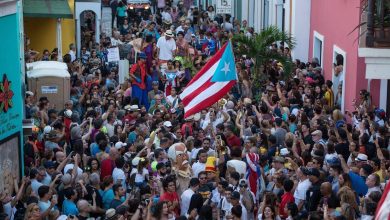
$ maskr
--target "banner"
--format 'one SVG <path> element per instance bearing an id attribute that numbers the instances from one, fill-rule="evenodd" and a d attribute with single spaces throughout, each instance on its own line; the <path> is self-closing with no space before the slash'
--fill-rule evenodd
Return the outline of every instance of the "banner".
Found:
<path id="1" fill-rule="evenodd" d="M 107 56 L 108 62 L 115 62 L 120 60 L 119 49 L 118 47 L 114 47 L 112 48 L 108 48 L 107 51 L 108 49 L 108 54 Z"/>
<path id="2" fill-rule="evenodd" d="M 232 0 L 217 0 L 216 9 L 216 13 L 219 14 L 232 14 Z"/>

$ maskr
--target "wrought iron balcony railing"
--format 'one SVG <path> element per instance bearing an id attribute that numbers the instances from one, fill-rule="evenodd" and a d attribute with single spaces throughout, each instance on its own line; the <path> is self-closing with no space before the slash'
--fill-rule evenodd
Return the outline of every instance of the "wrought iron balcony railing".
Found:
<path id="1" fill-rule="evenodd" d="M 366 47 L 390 47 L 390 0 L 366 0 L 365 10 L 366 12 L 366 26 L 367 30 L 365 40 Z"/>

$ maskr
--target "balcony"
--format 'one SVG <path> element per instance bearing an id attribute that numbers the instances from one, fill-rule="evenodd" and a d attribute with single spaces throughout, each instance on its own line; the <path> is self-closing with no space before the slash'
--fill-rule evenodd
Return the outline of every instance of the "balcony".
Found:
<path id="1" fill-rule="evenodd" d="M 359 48 L 358 52 L 359 56 L 365 58 L 366 68 L 366 79 L 390 79 L 390 0 L 362 0 L 362 10 L 360 26 L 360 31 Z"/>
<path id="2" fill-rule="evenodd" d="M 364 0 L 362 4 L 363 11 L 361 19 L 362 29 L 362 33 L 365 38 L 364 42 L 366 47 L 383 48 L 390 48 L 390 0 Z"/>

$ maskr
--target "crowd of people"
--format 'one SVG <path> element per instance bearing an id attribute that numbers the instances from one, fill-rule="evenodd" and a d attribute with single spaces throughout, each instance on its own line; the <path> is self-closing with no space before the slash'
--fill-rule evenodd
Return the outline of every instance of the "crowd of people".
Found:
<path id="1" fill-rule="evenodd" d="M 293 71 L 286 76 L 280 63 L 271 59 L 266 81 L 259 89 L 253 82 L 253 59 L 246 56 L 236 57 L 237 83 L 225 97 L 210 107 L 190 117 L 184 117 L 184 106 L 180 99 L 180 94 L 191 79 L 218 50 L 227 41 L 237 34 L 253 37 L 257 34 L 245 21 L 240 22 L 227 15 L 217 16 L 212 5 L 205 10 L 191 6 L 192 1 L 151 1 L 155 14 L 145 15 L 140 12 L 133 16 L 127 13 L 126 2 L 110 1 L 114 12 L 112 38 L 102 34 L 100 43 L 82 45 L 80 58 L 76 56 L 75 45 L 70 45 L 70 52 L 63 57 L 71 74 L 70 97 L 62 108 L 54 109 L 48 97 L 39 97 L 29 90 L 25 95 L 26 117 L 34 120 L 35 128 L 24 144 L 24 178 L 15 181 L 13 190 L 0 192 L 0 219 L 123 219 L 170 220 L 199 219 L 238 220 L 265 219 L 269 220 L 324 219 L 372 219 L 385 185 L 390 178 L 389 147 L 390 124 L 385 112 L 371 104 L 369 91 L 362 90 L 354 103 L 345 104 L 347 111 L 341 112 L 340 92 L 344 82 L 325 80 L 317 58 L 305 63 L 295 59 Z M 107 61 L 107 49 L 116 46 L 121 47 L 132 46 L 124 56 L 130 60 L 129 76 L 123 83 L 119 83 L 117 67 Z M 27 54 L 26 61 L 43 60 L 56 60 L 58 56 L 46 50 L 41 58 L 36 54 Z M 278 41 L 269 48 L 290 57 L 289 50 Z M 334 74 L 343 74 L 343 59 L 338 56 Z"/>

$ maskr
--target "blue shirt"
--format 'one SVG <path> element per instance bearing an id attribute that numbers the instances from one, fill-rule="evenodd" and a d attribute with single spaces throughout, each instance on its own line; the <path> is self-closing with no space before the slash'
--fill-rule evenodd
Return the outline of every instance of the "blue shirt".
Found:
<path id="1" fill-rule="evenodd" d="M 362 196 L 366 195 L 367 191 L 368 191 L 368 187 L 365 183 L 365 182 L 362 177 L 351 171 L 347 174 L 349 174 L 351 181 L 352 185 L 352 189 L 356 192 L 358 196 Z"/>
<path id="2" fill-rule="evenodd" d="M 106 209 L 106 210 L 110 208 L 111 204 L 114 199 L 115 198 L 114 193 L 112 189 L 109 189 L 105 191 L 101 190 L 99 190 L 100 196 L 101 194 L 104 209 Z"/>
<path id="3" fill-rule="evenodd" d="M 94 142 L 94 143 L 91 144 L 90 148 L 91 152 L 91 156 L 96 157 L 96 156 L 100 151 L 98 144 Z M 109 149 L 111 148 L 107 147 L 106 146 L 105 152 L 108 153 L 109 153 Z"/>
<path id="4" fill-rule="evenodd" d="M 130 132 L 128 136 L 128 141 L 131 145 L 132 144 L 136 141 L 137 135 L 134 131 L 132 132 Z"/>
<path id="5" fill-rule="evenodd" d="M 76 204 L 72 201 L 67 199 L 63 201 L 62 211 L 64 215 L 78 215 L 79 213 L 78 208 L 77 210 Z"/>
<path id="6" fill-rule="evenodd" d="M 119 7 L 115 10 L 117 10 L 117 15 L 120 17 L 125 17 L 126 15 L 126 7 L 124 6 L 120 7 Z"/>

